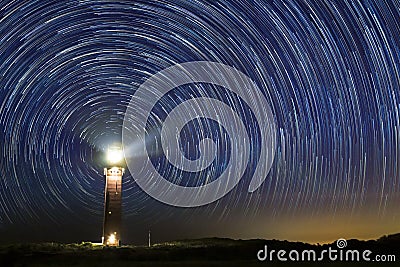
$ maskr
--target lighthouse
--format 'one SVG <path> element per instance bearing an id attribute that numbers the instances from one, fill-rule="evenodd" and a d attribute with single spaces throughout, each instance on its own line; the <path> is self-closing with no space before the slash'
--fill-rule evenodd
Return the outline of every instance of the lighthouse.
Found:
<path id="1" fill-rule="evenodd" d="M 121 238 L 121 209 L 122 177 L 125 171 L 122 166 L 123 158 L 124 159 L 122 151 L 119 147 L 114 147 L 107 150 L 107 158 L 108 166 L 104 168 L 105 182 L 104 214 L 102 244 L 108 246 L 119 246 Z"/>

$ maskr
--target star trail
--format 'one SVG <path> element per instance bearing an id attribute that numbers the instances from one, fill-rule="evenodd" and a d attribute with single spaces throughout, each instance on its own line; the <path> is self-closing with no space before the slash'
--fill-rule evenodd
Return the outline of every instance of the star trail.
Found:
<path id="1" fill-rule="evenodd" d="M 265 237 L 295 239 L 308 239 L 299 232 L 308 233 L 323 224 L 332 223 L 338 228 L 310 236 L 310 240 L 324 240 L 342 231 L 347 222 L 351 227 L 342 236 L 368 237 L 399 230 L 400 173 L 400 1 L 233 1 L 103 1 L 16 1 L 4 0 L 0 5 L 0 230 L 9 240 L 36 240 L 40 230 L 44 240 L 66 240 L 95 239 L 100 237 L 103 207 L 105 151 L 109 145 L 122 142 L 123 120 L 132 97 L 141 85 L 153 75 L 169 67 L 187 62 L 204 61 L 220 63 L 234 68 L 248 76 L 256 85 L 270 106 L 276 126 L 276 147 L 273 164 L 267 178 L 254 193 L 247 192 L 257 165 L 263 161 L 260 124 L 252 107 L 237 94 L 206 83 L 179 86 L 162 97 L 152 109 L 153 115 L 147 120 L 146 129 L 155 134 L 153 143 L 147 146 L 153 165 L 167 180 L 192 186 L 217 180 L 234 156 L 231 151 L 241 136 L 231 134 L 214 120 L 202 119 L 189 121 L 180 132 L 182 153 L 191 161 L 200 157 L 199 146 L 204 138 L 213 140 L 217 150 L 215 159 L 205 172 L 183 172 L 173 167 L 160 152 L 159 126 L 176 106 L 200 96 L 214 98 L 231 107 L 238 115 L 249 137 L 249 157 L 242 178 L 235 188 L 220 200 L 202 207 L 187 209 L 168 206 L 148 196 L 137 184 L 129 172 L 123 177 L 123 212 L 127 241 L 142 243 L 149 229 L 160 239 L 199 236 Z M 384 221 L 374 232 L 370 229 Z M 179 233 L 169 230 L 179 228 Z"/>

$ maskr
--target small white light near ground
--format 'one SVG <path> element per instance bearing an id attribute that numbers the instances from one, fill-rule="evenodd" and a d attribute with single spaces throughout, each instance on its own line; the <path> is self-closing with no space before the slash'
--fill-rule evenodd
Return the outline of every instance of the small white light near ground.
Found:
<path id="1" fill-rule="evenodd" d="M 111 234 L 108 238 L 107 243 L 109 245 L 115 245 L 116 243 L 116 239 L 115 234 Z"/>

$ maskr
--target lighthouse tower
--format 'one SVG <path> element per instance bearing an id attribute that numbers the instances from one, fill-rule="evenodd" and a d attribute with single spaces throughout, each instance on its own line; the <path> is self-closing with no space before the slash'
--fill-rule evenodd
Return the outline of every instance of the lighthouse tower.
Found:
<path id="1" fill-rule="evenodd" d="M 122 177 L 124 173 L 124 169 L 121 165 L 123 160 L 123 154 L 120 148 L 112 148 L 108 150 L 107 158 L 109 165 L 107 168 L 104 168 L 104 174 L 106 179 L 105 188 L 104 213 L 103 232 L 102 241 L 103 245 L 112 246 L 119 246 L 121 238 L 121 207 Z"/>

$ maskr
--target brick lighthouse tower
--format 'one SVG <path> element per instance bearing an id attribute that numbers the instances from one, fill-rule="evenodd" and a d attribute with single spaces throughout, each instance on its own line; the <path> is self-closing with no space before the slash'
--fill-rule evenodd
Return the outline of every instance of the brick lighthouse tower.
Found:
<path id="1" fill-rule="evenodd" d="M 102 241 L 103 245 L 112 246 L 120 246 L 121 234 L 120 230 L 121 228 L 121 197 L 122 177 L 124 173 L 124 168 L 121 166 L 123 161 L 123 154 L 121 149 L 114 147 L 115 148 L 108 149 L 107 158 L 109 166 L 106 168 L 104 168 L 104 174 L 106 179 L 105 188 L 104 216 Z"/>

